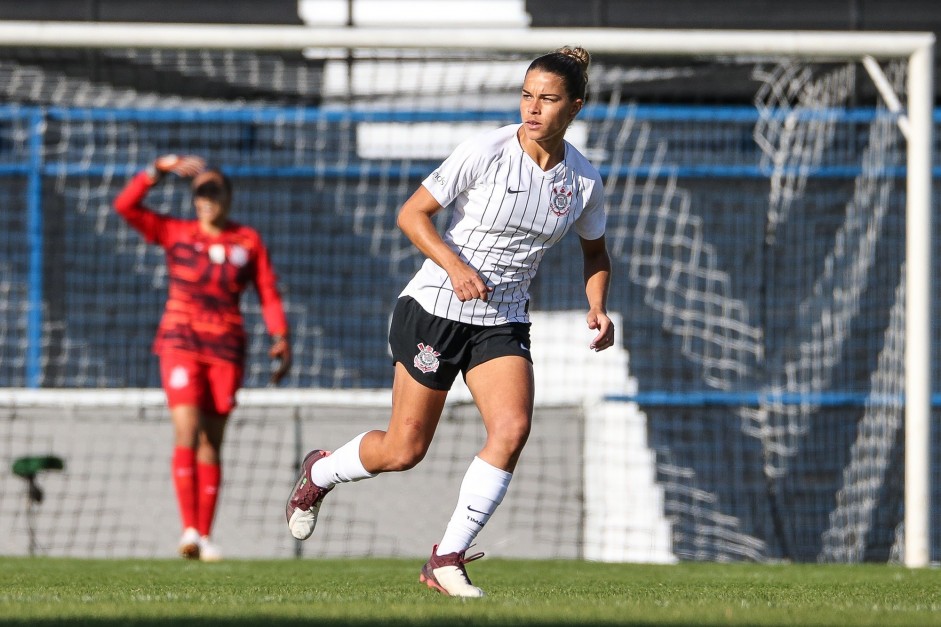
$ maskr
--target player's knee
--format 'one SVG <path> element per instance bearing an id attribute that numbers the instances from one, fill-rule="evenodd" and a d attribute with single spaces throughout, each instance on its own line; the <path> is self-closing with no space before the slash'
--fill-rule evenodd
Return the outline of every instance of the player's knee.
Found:
<path id="1" fill-rule="evenodd" d="M 501 421 L 498 428 L 490 435 L 500 443 L 502 448 L 512 452 L 517 452 L 521 451 L 529 437 L 531 426 L 531 422 L 528 418 L 524 417 L 519 419 Z"/>
<path id="2" fill-rule="evenodd" d="M 415 467 L 423 459 L 424 455 L 411 452 L 406 453 L 400 453 L 390 458 L 387 463 L 388 471 L 395 472 L 405 471 Z"/>
<path id="3" fill-rule="evenodd" d="M 412 446 L 397 447 L 395 450 L 388 452 L 386 462 L 387 470 L 392 472 L 401 471 L 405 471 L 415 467 L 423 460 L 427 451 L 427 447 L 414 445 Z"/>

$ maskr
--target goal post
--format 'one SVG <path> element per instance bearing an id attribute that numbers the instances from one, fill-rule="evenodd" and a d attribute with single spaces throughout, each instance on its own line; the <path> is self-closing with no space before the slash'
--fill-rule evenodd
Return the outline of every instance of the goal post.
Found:
<path id="1" fill-rule="evenodd" d="M 932 256 L 931 251 L 931 181 L 932 111 L 934 99 L 933 76 L 933 45 L 913 50 L 909 57 L 909 118 L 914 124 L 908 140 L 907 217 L 906 258 L 907 278 L 905 377 L 906 412 L 905 463 L 905 523 L 906 527 L 905 562 L 909 567 L 923 567 L 929 564 L 930 497 L 930 418 L 931 398 L 930 323 L 932 314 L 930 301 Z"/>
<path id="2" fill-rule="evenodd" d="M 816 150 L 825 151 L 837 142 L 833 109 L 851 109 L 850 98 L 824 90 L 849 90 L 854 76 L 829 77 L 798 93 L 799 77 L 794 69 L 771 68 L 763 76 L 767 99 L 748 111 L 729 107 L 699 112 L 678 108 L 646 108 L 631 101 L 631 86 L 644 84 L 643 71 L 610 64 L 603 80 L 612 80 L 617 86 L 602 83 L 593 85 L 604 97 L 582 116 L 585 126 L 572 126 L 571 135 L 582 137 L 589 158 L 596 160 L 608 184 L 619 189 L 619 209 L 627 212 L 632 203 L 650 203 L 650 212 L 613 221 L 608 228 L 620 234 L 608 243 L 622 259 L 635 256 L 645 261 L 636 265 L 623 261 L 624 269 L 645 307 L 656 315 L 664 337 L 663 343 L 637 349 L 638 358 L 630 360 L 632 371 L 653 361 L 654 354 L 670 346 L 685 357 L 678 367 L 671 365 L 648 379 L 655 386 L 670 388 L 669 375 L 676 375 L 676 386 L 685 385 L 692 377 L 698 383 L 679 397 L 646 392 L 643 377 L 639 389 L 636 385 L 637 372 L 621 373 L 622 381 L 585 393 L 585 433 L 596 433 L 603 442 L 608 425 L 614 425 L 619 442 L 648 437 L 658 458 L 657 480 L 676 490 L 672 506 L 693 518 L 702 512 L 700 484 L 685 481 L 691 469 L 672 457 L 672 450 L 655 442 L 662 436 L 645 435 L 642 426 L 627 433 L 617 411 L 596 406 L 601 398 L 631 406 L 631 425 L 642 423 L 647 409 L 668 414 L 671 407 L 689 408 L 697 402 L 708 409 L 729 406 L 728 415 L 740 421 L 742 438 L 760 441 L 759 464 L 770 486 L 801 454 L 798 439 L 807 437 L 807 425 L 814 410 L 846 401 L 847 407 L 874 407 L 874 413 L 904 397 L 904 563 L 911 567 L 924 567 L 931 561 L 931 391 L 935 348 L 932 338 L 933 255 L 932 242 L 932 148 L 934 87 L 934 35 L 926 33 L 755 31 L 694 31 L 617 29 L 439 29 L 325 28 L 284 26 L 23 22 L 0 22 L 0 51 L 19 48 L 82 51 L 108 50 L 149 51 L 265 51 L 295 54 L 306 50 L 326 58 L 357 59 L 357 51 L 380 66 L 373 78 L 361 76 L 350 66 L 343 93 L 315 110 L 302 104 L 306 94 L 297 91 L 292 106 L 272 106 L 267 103 L 222 102 L 216 97 L 180 97 L 165 106 L 132 99 L 129 113 L 121 112 L 122 97 L 112 95 L 107 72 L 97 73 L 80 86 L 100 88 L 108 97 L 105 105 L 96 105 L 94 97 L 81 104 L 42 101 L 41 89 L 23 88 L 25 108 L 36 102 L 36 108 L 28 111 L 22 129 L 18 110 L 0 112 L 13 129 L 11 138 L 27 137 L 36 145 L 47 141 L 32 133 L 43 133 L 45 114 L 66 122 L 50 143 L 68 157 L 57 160 L 31 153 L 31 158 L 12 166 L 8 176 L 27 175 L 30 198 L 39 198 L 47 188 L 63 187 L 62 181 L 80 171 L 99 177 L 120 178 L 152 156 L 147 151 L 164 145 L 201 146 L 198 142 L 189 143 L 188 133 L 202 133 L 207 150 L 229 140 L 224 132 L 194 131 L 186 125 L 201 117 L 212 130 L 230 123 L 242 148 L 262 137 L 282 152 L 271 152 L 269 163 L 254 163 L 251 167 L 229 162 L 249 177 L 270 176 L 287 188 L 277 199 L 299 204 L 305 192 L 324 198 L 333 194 L 331 168 L 347 165 L 317 162 L 326 145 L 368 140 L 367 130 L 399 138 L 379 147 L 374 155 L 382 156 L 341 175 L 347 177 L 338 200 L 359 202 L 352 222 L 356 229 L 382 220 L 390 210 L 383 203 L 399 196 L 420 177 L 428 163 L 406 153 L 402 147 L 420 131 L 411 125 L 408 138 L 394 134 L 401 123 L 463 124 L 512 122 L 514 113 L 502 87 L 491 101 L 485 89 L 463 118 L 453 113 L 454 100 L 443 100 L 434 114 L 428 112 L 429 93 L 404 102 L 398 97 L 403 86 L 385 87 L 382 62 L 388 61 L 405 67 L 414 61 L 420 51 L 449 57 L 483 59 L 489 54 L 519 54 L 508 58 L 506 67 L 495 63 L 483 71 L 488 77 L 504 71 L 519 81 L 519 65 L 523 56 L 544 52 L 565 45 L 581 45 L 600 59 L 687 59 L 693 67 L 705 58 L 757 64 L 784 57 L 819 64 L 857 63 L 867 68 L 882 106 L 902 129 L 904 147 L 901 166 L 888 159 L 869 158 L 878 150 L 892 154 L 896 140 L 877 141 L 888 131 L 876 121 L 858 133 L 871 142 L 858 151 L 853 172 L 860 171 L 854 188 L 844 166 L 821 159 Z M 798 204 L 810 176 L 838 178 L 848 194 L 833 204 L 845 203 L 849 214 L 855 197 L 867 194 L 872 178 L 904 176 L 904 254 L 898 288 L 872 300 L 889 299 L 897 293 L 903 302 L 896 308 L 886 304 L 877 317 L 888 326 L 899 317 L 904 347 L 901 381 L 880 388 L 874 382 L 863 399 L 843 393 L 836 376 L 826 372 L 837 359 L 846 358 L 855 350 L 840 338 L 827 337 L 852 325 L 862 306 L 838 301 L 848 294 L 847 302 L 864 298 L 853 283 L 883 252 L 870 250 L 868 235 L 879 231 L 894 206 L 878 197 L 869 202 L 880 207 L 879 220 L 856 217 L 836 225 L 816 224 L 832 241 L 833 248 L 811 261 L 817 274 L 811 287 L 797 285 L 794 290 L 807 290 L 801 305 L 818 309 L 793 319 L 808 323 L 806 331 L 797 330 L 794 347 L 781 348 L 768 339 L 771 329 L 740 313 L 746 298 L 726 294 L 733 271 L 722 266 L 720 236 L 737 228 L 731 220 L 703 227 L 705 209 L 698 213 L 689 211 L 692 193 L 676 183 L 679 170 L 702 187 L 709 198 L 729 199 L 713 188 L 731 180 L 771 180 L 765 237 L 773 239 Z M 59 366 L 40 346 L 51 335 L 62 334 L 42 320 L 47 305 L 41 278 L 49 272 L 49 260 L 38 248 L 48 227 L 41 206 L 34 206 L 29 215 L 32 247 L 27 249 L 30 280 L 20 297 L 29 304 L 25 323 L 25 370 L 30 373 L 24 387 L 56 386 L 42 370 Z M 768 125 L 755 136 L 773 146 L 764 152 L 767 161 L 755 167 L 735 163 L 706 168 L 695 159 L 707 159 L 714 145 L 698 146 L 697 124 L 741 124 L 725 138 L 713 140 L 733 154 L 748 125 Z M 345 358 L 363 348 L 331 343 L 329 335 L 318 330 L 307 337 L 321 355 L 331 355 L 307 369 L 314 381 L 330 380 L 337 389 L 349 385 L 360 367 Z M 399 241 L 385 230 L 372 226 L 359 232 L 357 245 L 369 247 L 370 260 L 357 268 L 362 274 L 402 269 L 411 262 Z M 107 194 L 113 193 L 114 181 L 97 189 L 88 180 L 62 194 L 62 205 L 77 202 L 82 205 L 75 213 L 93 213 L 108 204 Z M 236 82 L 243 80 L 242 70 L 234 67 L 239 59 L 206 58 L 180 74 L 224 83 L 230 74 Z M 773 488 L 769 488 L 768 525 L 786 555 L 788 540 L 795 532 L 776 510 L 782 505 Z M 161 124 L 170 126 L 170 142 L 156 136 L 129 149 L 124 135 Z M 577 307 L 578 275 L 553 265 L 554 276 L 568 277 L 575 288 L 554 297 L 560 310 Z M 622 476 L 623 484 L 611 489 L 621 490 L 636 477 L 632 470 L 618 475 L 610 469 L 620 461 L 611 454 L 606 466 L 585 470 L 590 477 Z M 665 157 L 667 137 L 691 144 L 689 160 L 676 164 Z M 766 313 L 775 307 L 776 288 L 756 283 L 743 286 L 763 293 L 753 302 Z M 876 341 L 883 349 L 860 359 L 874 363 L 892 360 L 890 347 L 897 340 L 892 330 Z M 751 528 L 743 531 L 734 556 L 762 554 L 751 542 L 762 534 Z M 628 535 L 611 532 L 617 524 L 604 525 L 603 516 L 620 517 L 620 510 L 605 511 L 598 520 L 598 533 L 610 534 L 613 543 Z M 728 520 L 720 506 L 714 506 L 715 542 L 721 545 Z M 126 238 L 103 215 L 93 224 L 124 245 Z M 12 63 L 0 68 L 16 75 L 18 81 L 33 81 L 35 67 L 23 70 Z M 634 348 L 630 331 L 632 319 L 628 312 L 624 316 L 623 346 L 629 354 Z M 882 72 L 881 63 L 903 63 L 904 81 Z M 355 302 L 369 312 L 371 327 L 382 327 L 382 312 L 371 310 L 363 298 Z M 870 374 L 873 381 L 881 381 L 881 370 L 875 366 L 872 373 L 847 375 L 845 384 L 855 384 Z M 680 130 L 649 128 L 642 122 L 669 118 Z M 324 271 L 317 261 L 305 259 L 296 265 L 299 273 Z M 299 248 L 296 224 L 283 229 L 295 232 L 285 238 L 284 248 Z M 172 188 L 161 199 L 166 205 L 184 197 L 184 189 Z M 595 483 L 586 498 L 603 503 L 607 497 Z M 660 74 L 674 73 L 682 80 L 696 69 L 669 67 Z M 143 265 L 143 253 L 128 250 L 125 261 Z M 383 85 L 364 96 L 358 91 L 363 81 Z M 331 135 L 336 120 L 341 127 L 357 127 L 355 133 Z M 43 394 L 43 389 L 17 392 L 8 406 L 23 405 L 17 394 Z M 102 143 L 72 148 L 68 141 L 85 142 L 84 134 Z M 781 271 L 774 261 L 765 261 L 770 277 L 778 277 Z M 145 64 L 129 55 L 117 61 L 138 68 Z M 102 131 L 92 128 L 98 119 L 117 126 Z M 868 521 L 847 532 L 847 536 L 868 531 Z M 304 226 L 326 231 L 329 223 L 313 222 Z M 114 161 L 104 162 L 99 156 L 114 150 Z M 769 356 L 774 348 L 781 356 L 777 367 Z M 852 475 L 855 461 L 844 463 L 844 473 Z M 561 355 L 552 368 L 566 366 L 566 355 Z M 350 226 L 337 217 L 336 233 Z M 676 229 L 662 240 L 664 223 Z M 832 278 L 834 266 L 845 272 L 842 278 Z M 352 393 L 367 394 L 368 381 Z M 316 243 L 327 250 L 332 241 L 328 238 Z M 360 290 L 369 291 L 371 283 L 355 283 Z M 741 207 L 754 208 L 755 202 L 745 198 Z M 439 142 L 453 146 L 453 137 L 439 138 Z M 862 445 L 840 441 L 845 450 Z M 68 89 L 69 79 L 60 77 L 61 89 Z M 858 112 L 857 118 L 869 122 L 868 112 Z M 10 293 L 16 296 L 19 283 L 11 282 Z M 855 246 L 853 260 L 842 251 Z M 66 348 L 55 354 L 67 363 Z M 884 389 L 890 398 L 879 398 L 878 391 Z M 671 212 L 683 215 L 673 224 Z M 264 401 L 254 400 L 252 407 L 260 408 Z M 434 156 L 447 146 L 434 146 Z M 259 120 L 275 120 L 269 128 Z M 378 352 L 373 344 L 362 352 Z M 702 234 L 708 228 L 715 241 Z M 7 270 L 0 263 L 0 280 Z M 403 73 L 406 82 L 416 75 Z M 49 94 L 59 94 L 59 89 L 49 88 Z M 348 296 L 340 289 L 334 297 Z M 179 99 L 181 112 L 173 112 Z M 750 443 L 739 447 L 748 453 Z M 244 73 L 258 73 L 260 66 Z M 305 317 L 302 324 L 315 325 Z M 595 414 L 603 417 L 591 423 Z M 122 79 L 115 73 L 114 84 Z M 440 133 L 439 125 L 430 134 Z M 316 404 L 316 395 L 307 399 Z M 762 381 L 761 374 L 772 374 Z"/>

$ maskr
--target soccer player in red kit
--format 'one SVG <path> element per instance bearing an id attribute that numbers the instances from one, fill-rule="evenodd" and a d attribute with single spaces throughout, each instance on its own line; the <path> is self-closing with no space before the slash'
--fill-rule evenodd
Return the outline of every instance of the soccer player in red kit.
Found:
<path id="1" fill-rule="evenodd" d="M 152 349 L 159 356 L 162 383 L 174 427 L 175 441 L 172 468 L 183 531 L 178 550 L 184 558 L 218 561 L 222 555 L 210 538 L 221 480 L 221 447 L 227 418 L 236 405 L 235 395 L 242 383 L 246 351 L 246 334 L 240 309 L 240 295 L 250 283 L 255 287 L 261 304 L 263 319 L 274 341 L 268 354 L 280 362 L 271 379 L 276 384 L 287 374 L 291 361 L 287 322 L 277 284 L 277 278 L 266 248 L 257 231 L 228 219 L 233 194 L 230 180 L 218 169 L 207 168 L 203 159 L 196 156 L 165 155 L 132 178 L 113 203 L 118 213 L 148 241 L 165 249 L 169 281 L 167 301 Z M 155 213 L 142 204 L 147 192 L 168 173 L 191 179 L 196 219 L 182 219 Z"/>

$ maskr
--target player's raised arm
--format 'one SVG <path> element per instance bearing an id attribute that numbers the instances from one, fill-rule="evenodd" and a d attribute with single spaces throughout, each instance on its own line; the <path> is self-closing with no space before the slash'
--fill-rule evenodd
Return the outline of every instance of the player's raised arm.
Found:
<path id="1" fill-rule="evenodd" d="M 194 155 L 184 155 L 166 154 L 155 159 L 153 163 L 148 166 L 147 173 L 151 180 L 152 184 L 156 184 L 165 175 L 171 173 L 184 178 L 190 178 L 194 177 L 206 168 L 205 160 L 201 157 Z"/>

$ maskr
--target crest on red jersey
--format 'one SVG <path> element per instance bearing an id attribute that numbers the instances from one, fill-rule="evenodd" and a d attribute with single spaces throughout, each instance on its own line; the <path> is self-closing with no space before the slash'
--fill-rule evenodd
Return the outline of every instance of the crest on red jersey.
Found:
<path id="1" fill-rule="evenodd" d="M 212 244 L 209 248 L 208 254 L 212 263 L 217 264 L 221 264 L 225 262 L 226 254 L 225 246 L 222 244 Z"/>
<path id="2" fill-rule="evenodd" d="M 229 253 L 229 260 L 234 266 L 241 267 L 248 263 L 249 257 L 248 251 L 242 246 L 236 244 L 231 246 Z"/>

